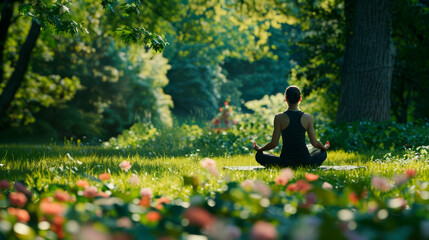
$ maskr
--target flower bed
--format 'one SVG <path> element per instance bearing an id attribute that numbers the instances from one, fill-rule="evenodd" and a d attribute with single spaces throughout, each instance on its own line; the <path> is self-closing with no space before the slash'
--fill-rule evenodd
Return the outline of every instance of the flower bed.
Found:
<path id="1" fill-rule="evenodd" d="M 154 195 L 151 188 L 143 188 L 133 187 L 126 191 L 119 189 L 111 182 L 109 173 L 104 173 L 64 185 L 54 184 L 40 188 L 29 189 L 21 182 L 11 183 L 5 180 L 0 181 L 0 236 L 7 239 L 91 239 L 266 239 L 383 239 L 429 239 L 429 183 L 414 180 L 418 175 L 417 171 L 410 169 L 391 178 L 375 176 L 371 178 L 371 184 L 367 186 L 350 183 L 341 188 L 323 180 L 316 174 L 307 172 L 303 178 L 296 178 L 293 169 L 283 169 L 273 182 L 265 183 L 256 179 L 248 179 L 241 182 L 232 182 L 220 176 L 214 160 L 205 158 L 200 165 L 221 182 L 221 189 L 205 194 L 199 192 L 199 188 L 206 183 L 200 182 L 197 175 L 183 176 L 184 184 L 192 187 L 191 199 L 182 199 L 171 196 Z M 130 172 L 128 181 L 131 186 L 138 186 L 140 179 Z M 128 161 L 124 161 L 118 166 L 125 172 L 133 167 Z M 397 196 L 386 195 L 392 191 L 398 192 Z"/>

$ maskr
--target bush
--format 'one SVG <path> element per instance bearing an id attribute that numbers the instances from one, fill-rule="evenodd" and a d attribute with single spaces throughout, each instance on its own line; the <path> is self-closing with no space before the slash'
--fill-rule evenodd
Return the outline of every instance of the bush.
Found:
<path id="1" fill-rule="evenodd" d="M 412 123 L 403 124 L 394 122 L 387 122 L 379 123 L 363 121 L 364 122 L 336 123 L 332 123 L 318 128 L 321 130 L 320 135 L 321 139 L 330 141 L 332 147 L 337 149 L 352 150 L 385 149 L 396 149 L 400 148 L 425 145 L 429 145 L 429 121 L 422 125 L 419 125 Z"/>

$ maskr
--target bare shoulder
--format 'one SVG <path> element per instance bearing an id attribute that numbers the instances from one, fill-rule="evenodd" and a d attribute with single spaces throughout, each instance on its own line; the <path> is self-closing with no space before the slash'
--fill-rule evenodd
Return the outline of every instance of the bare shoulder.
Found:
<path id="1" fill-rule="evenodd" d="M 311 114 L 306 113 L 305 112 L 301 118 L 301 122 L 302 126 L 304 126 L 305 129 L 308 129 L 313 121 L 313 118 Z"/>
<path id="2" fill-rule="evenodd" d="M 275 117 L 276 118 L 280 119 L 285 118 L 287 118 L 287 115 L 282 112 L 281 113 L 277 113 Z"/>
<path id="3" fill-rule="evenodd" d="M 312 115 L 308 113 L 304 113 L 302 117 L 304 119 L 309 121 L 313 120 L 313 116 Z"/>

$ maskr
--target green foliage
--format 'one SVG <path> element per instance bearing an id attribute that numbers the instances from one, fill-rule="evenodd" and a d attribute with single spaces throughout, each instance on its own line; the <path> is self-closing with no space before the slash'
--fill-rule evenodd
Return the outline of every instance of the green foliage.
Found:
<path id="1" fill-rule="evenodd" d="M 392 83 L 392 109 L 391 114 L 395 117 L 396 121 L 404 123 L 418 119 L 429 119 L 429 103 L 427 99 L 426 89 L 429 88 L 429 83 L 428 79 L 429 73 L 428 67 L 429 63 L 427 56 L 429 53 L 429 30 L 423 26 L 429 24 L 429 5 L 424 5 L 417 1 L 407 1 L 399 0 L 395 1 L 392 38 L 395 44 L 396 50 L 396 57 Z M 413 15 L 413 19 L 408 17 Z"/>
<path id="2" fill-rule="evenodd" d="M 169 66 L 166 59 L 139 46 L 129 47 L 118 47 L 117 42 L 110 38 L 100 38 L 91 44 L 69 39 L 60 39 L 60 46 L 65 49 L 55 52 L 54 63 L 43 64 L 41 68 L 48 72 L 56 71 L 62 75 L 73 75 L 80 79 L 83 89 L 77 92 L 76 96 L 68 105 L 69 110 L 82 118 L 73 117 L 74 121 L 68 121 L 72 126 L 65 128 L 73 131 L 66 131 L 68 136 L 95 136 L 99 137 L 115 135 L 132 125 L 135 121 L 148 122 L 155 124 L 170 126 L 172 121 L 170 111 L 172 105 L 171 98 L 163 92 L 162 88 L 169 84 L 166 76 Z M 81 128 L 85 123 L 96 126 Z M 67 68 L 61 67 L 68 63 L 71 67 Z M 84 132 L 84 130 L 92 129 L 97 131 Z M 49 122 L 49 118 L 44 118 Z M 66 129 L 57 129 L 63 131 Z M 74 62 L 79 59 L 77 63 Z"/>
<path id="3" fill-rule="evenodd" d="M 55 1 L 49 0 L 47 1 L 31 1 L 31 3 L 24 3 L 19 6 L 19 10 L 20 14 L 31 18 L 41 25 L 42 28 L 49 28 L 50 26 L 54 26 L 57 33 L 63 32 L 66 33 L 70 33 L 71 35 L 75 35 L 79 32 L 88 32 L 82 25 L 73 20 L 73 15 L 70 10 L 70 1 Z"/>
<path id="4" fill-rule="evenodd" d="M 292 39 L 298 38 L 296 36 L 297 29 L 287 24 L 282 24 L 279 29 L 273 27 L 268 30 L 269 36 L 267 40 L 267 44 L 270 49 L 270 55 L 266 55 L 259 59 L 254 61 L 230 57 L 226 59 L 222 66 L 227 71 L 227 80 L 228 88 L 222 91 L 222 95 L 226 95 L 226 97 L 231 99 L 233 104 L 241 105 L 243 101 L 248 101 L 261 98 L 265 95 L 274 95 L 280 92 L 283 92 L 287 85 L 287 74 L 293 66 L 290 60 L 292 56 L 286 53 L 290 51 L 288 43 Z M 231 91 L 240 93 L 239 97 Z M 228 84 L 230 82 L 236 85 Z"/>
<path id="5" fill-rule="evenodd" d="M 274 9 L 267 9 L 264 16 L 256 14 L 246 14 L 247 10 L 240 8 L 232 2 L 223 0 L 219 2 L 207 2 L 189 1 L 187 5 L 183 6 L 184 10 L 175 21 L 171 22 L 172 29 L 169 33 L 173 38 L 171 45 L 164 53 L 171 63 L 172 67 L 168 75 L 170 83 L 165 91 L 172 96 L 175 106 L 174 112 L 179 115 L 188 115 L 192 114 L 201 117 L 209 118 L 213 117 L 220 103 L 228 99 L 235 104 L 241 104 L 240 93 L 246 86 L 240 87 L 242 79 L 233 75 L 229 78 L 229 71 L 233 72 L 237 68 L 243 68 L 243 66 L 231 66 L 225 72 L 226 67 L 224 63 L 225 59 L 240 59 L 246 62 L 250 62 L 263 58 L 268 59 L 277 57 L 273 54 L 271 47 L 275 45 L 270 38 L 274 28 L 278 29 L 286 20 Z"/>
<path id="6" fill-rule="evenodd" d="M 137 43 L 141 41 L 143 45 L 150 47 L 156 52 L 162 52 L 165 48 L 168 43 L 163 37 L 148 31 L 145 28 L 141 27 L 137 28 L 133 27 L 126 26 L 117 30 L 120 35 L 120 39 L 126 43 Z"/>
<path id="7" fill-rule="evenodd" d="M 30 68 L 25 76 L 21 86 L 18 90 L 8 112 L 8 119 L 2 119 L 2 122 L 9 123 L 13 126 L 32 123 L 36 120 L 34 115 L 42 108 L 46 108 L 59 106 L 73 99 L 77 91 L 82 88 L 80 81 L 74 76 L 66 76 L 53 72 L 46 72 L 38 71 L 36 65 L 41 62 L 52 63 L 54 53 L 49 46 L 47 41 L 38 41 L 35 50 L 33 61 L 30 62 Z M 5 59 L 3 67 L 4 71 L 4 78 L 7 79 L 13 74 L 15 64 L 18 59 L 19 52 L 19 48 L 24 39 L 22 33 L 28 31 L 30 23 L 18 18 L 14 24 L 10 29 L 6 43 L 7 47 L 4 52 Z M 0 93 L 2 92 L 8 81 L 0 81 Z"/>
<path id="8" fill-rule="evenodd" d="M 334 149 L 340 149 L 356 151 L 357 150 L 362 151 L 380 149 L 400 149 L 429 144 L 429 122 L 422 125 L 411 123 L 404 124 L 393 122 L 376 123 L 370 122 L 363 122 L 337 123 L 334 122 L 325 126 L 320 126 L 319 134 L 322 139 L 330 141 L 331 145 Z"/>

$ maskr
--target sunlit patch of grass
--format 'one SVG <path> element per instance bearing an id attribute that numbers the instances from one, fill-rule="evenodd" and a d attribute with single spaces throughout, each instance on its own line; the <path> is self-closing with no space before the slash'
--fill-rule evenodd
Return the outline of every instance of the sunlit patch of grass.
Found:
<path id="1" fill-rule="evenodd" d="M 202 184 L 198 190 L 202 193 L 209 193 L 220 189 L 224 183 L 224 180 L 241 182 L 247 179 L 256 179 L 271 184 L 279 173 L 280 169 L 276 169 L 252 171 L 233 171 L 222 168 L 226 166 L 253 166 L 257 165 L 253 154 L 247 155 L 238 155 L 213 158 L 216 162 L 221 174 L 219 178 L 212 177 L 199 163 L 206 157 L 198 155 L 192 155 L 181 157 L 173 157 L 159 156 L 150 158 L 144 157 L 138 152 L 108 150 L 96 147 L 24 146 L 13 145 L 15 146 L 0 146 L 0 175 L 0 179 L 6 179 L 12 181 L 23 180 L 32 185 L 42 188 L 51 184 L 60 184 L 67 185 L 74 184 L 80 179 L 85 179 L 94 185 L 100 184 L 97 179 L 99 174 L 107 172 L 111 174 L 110 182 L 124 192 L 136 186 L 131 186 L 128 181 L 133 173 L 141 179 L 138 187 L 149 187 L 158 195 L 166 195 L 183 198 L 188 198 L 192 190 L 190 186 L 183 186 L 183 176 L 197 176 Z M 325 165 L 350 165 L 365 166 L 365 168 L 345 171 L 341 171 L 300 168 L 295 171 L 295 176 L 302 179 L 306 172 L 318 174 L 322 180 L 329 182 L 337 188 L 342 188 L 351 183 L 359 183 L 368 186 L 372 176 L 384 176 L 390 178 L 395 175 L 404 173 L 406 169 L 416 169 L 418 173 L 416 179 L 412 180 L 411 185 L 419 181 L 429 181 L 429 171 L 427 166 L 429 159 L 427 154 L 419 155 L 414 152 L 404 151 L 391 154 L 385 152 L 357 153 L 338 150 L 329 152 Z M 129 172 L 122 171 L 118 165 L 123 161 L 131 161 L 132 167 Z M 67 156 L 68 152 L 72 158 Z"/>

